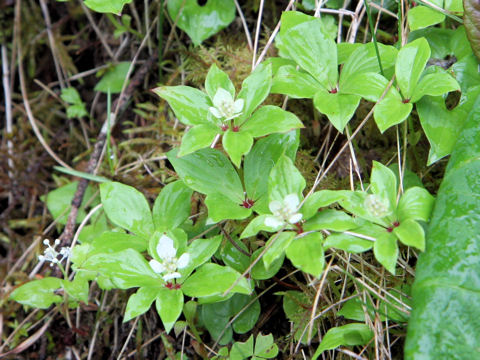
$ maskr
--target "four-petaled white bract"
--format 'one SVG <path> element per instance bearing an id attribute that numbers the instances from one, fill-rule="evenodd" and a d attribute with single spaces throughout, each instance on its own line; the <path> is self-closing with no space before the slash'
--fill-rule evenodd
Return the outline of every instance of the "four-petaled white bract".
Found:
<path id="1" fill-rule="evenodd" d="M 215 106 L 209 108 L 210 111 L 215 117 L 224 121 L 230 120 L 241 115 L 244 105 L 244 99 L 239 99 L 235 101 L 231 94 L 226 90 L 222 88 L 219 88 L 216 93 L 212 101 Z"/>
<path id="2" fill-rule="evenodd" d="M 156 250 L 158 256 L 162 261 L 162 262 L 152 259 L 149 263 L 154 272 L 159 274 L 166 273 L 162 276 L 165 281 L 168 281 L 172 279 L 181 277 L 181 274 L 176 271 L 177 269 L 181 269 L 186 267 L 190 259 L 190 255 L 188 253 L 184 253 L 177 259 L 176 255 L 177 251 L 174 246 L 174 241 L 169 237 L 165 235 L 162 235 L 159 240 Z"/>
<path id="3" fill-rule="evenodd" d="M 299 197 L 295 194 L 289 194 L 281 201 L 275 200 L 270 202 L 269 208 L 273 215 L 271 216 L 267 216 L 265 220 L 265 225 L 273 228 L 277 228 L 284 225 L 289 224 L 294 224 L 298 222 L 302 219 L 302 214 L 297 212 L 297 208 L 300 203 Z"/>

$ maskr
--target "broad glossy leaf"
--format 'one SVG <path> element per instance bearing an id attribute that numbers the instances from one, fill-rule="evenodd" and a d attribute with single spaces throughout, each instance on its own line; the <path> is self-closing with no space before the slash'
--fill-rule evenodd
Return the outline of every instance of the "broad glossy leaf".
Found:
<path id="1" fill-rule="evenodd" d="M 446 73 L 436 73 L 432 74 L 428 74 L 423 77 L 415 88 L 414 92 L 410 101 L 414 103 L 416 102 L 425 95 L 436 96 L 442 95 L 451 91 L 461 90 L 457 81 L 450 75 Z"/>
<path id="2" fill-rule="evenodd" d="M 268 206 L 268 177 L 263 175 L 269 174 L 279 157 L 284 153 L 294 161 L 299 143 L 299 131 L 291 131 L 285 134 L 273 134 L 265 138 L 258 140 L 252 148 L 250 152 L 245 156 L 243 167 L 245 188 L 247 193 L 247 197 L 255 201 L 253 209 L 259 213 L 270 213 Z"/>
<path id="3" fill-rule="evenodd" d="M 238 125 L 243 123 L 252 113 L 263 102 L 270 92 L 272 84 L 272 66 L 260 64 L 255 69 L 242 83 L 242 87 L 238 95 L 237 99 L 244 99 L 244 106 L 242 115 L 235 119 L 235 124 Z"/>
<path id="4" fill-rule="evenodd" d="M 323 338 L 312 359 L 313 360 L 317 359 L 325 350 L 331 350 L 343 345 L 345 346 L 364 345 L 368 343 L 373 338 L 374 334 L 367 324 L 360 323 L 353 323 L 329 329 Z"/>
<path id="5" fill-rule="evenodd" d="M 478 349 L 480 321 L 480 234 L 478 230 L 480 225 L 480 185 L 478 176 L 480 169 L 480 117 L 478 101 L 475 106 L 476 110 L 471 113 L 453 151 L 437 196 L 426 238 L 426 251 L 420 255 L 416 268 L 416 276 L 413 288 L 413 303 L 405 347 L 405 359 L 410 360 L 422 358 L 449 358 L 476 357 L 479 353 Z"/>
<path id="6" fill-rule="evenodd" d="M 398 221 L 402 222 L 408 219 L 417 220 L 428 221 L 434 204 L 435 199 L 426 189 L 418 187 L 413 187 L 406 190 L 404 194 L 400 198 L 397 210 Z"/>
<path id="7" fill-rule="evenodd" d="M 331 93 L 323 91 L 318 91 L 314 97 L 314 104 L 316 109 L 323 114 L 325 114 L 333 125 L 339 132 L 343 132 L 346 125 L 354 115 L 360 101 L 360 97 L 356 95 L 345 94 L 341 93 Z"/>
<path id="8" fill-rule="evenodd" d="M 289 157 L 282 155 L 279 159 L 276 164 L 270 172 L 268 189 L 269 187 L 269 197 L 270 201 L 275 200 L 282 201 L 288 194 L 297 194 L 300 199 L 302 192 L 306 185 L 305 180 L 299 171 L 294 165 L 292 161 Z"/>
<path id="9" fill-rule="evenodd" d="M 425 6 L 418 5 L 414 7 L 409 10 L 407 14 L 410 31 L 412 31 L 424 28 L 443 22 L 445 19 L 445 15 L 438 11 Z"/>
<path id="10" fill-rule="evenodd" d="M 225 132 L 222 139 L 223 146 L 225 150 L 229 155 L 233 163 L 238 167 L 240 167 L 242 156 L 248 153 L 253 145 L 253 137 L 251 133 L 245 130 L 246 126 L 245 126 L 239 131 L 235 132 L 230 130 L 230 129 Z M 246 123 L 248 124 L 251 120 Z"/>
<path id="11" fill-rule="evenodd" d="M 211 101 L 205 93 L 197 89 L 186 86 L 163 86 L 151 90 L 160 97 L 168 102 L 179 121 L 189 126 L 198 125 L 208 123 L 208 117 L 209 109 L 212 105 Z"/>
<path id="12" fill-rule="evenodd" d="M 293 240 L 286 249 L 286 255 L 295 267 L 318 278 L 322 274 L 325 263 L 323 245 L 323 235 L 319 232 L 316 232 L 303 236 Z"/>
<path id="13" fill-rule="evenodd" d="M 107 1 L 101 0 L 85 0 L 84 2 L 86 6 L 95 11 L 101 13 L 113 13 L 121 16 L 121 12 L 124 5 L 129 3 L 133 0 L 111 0 Z"/>
<path id="14" fill-rule="evenodd" d="M 182 286 L 182 289 L 185 295 L 193 297 L 203 297 L 222 294 L 233 285 L 236 280 L 241 277 L 241 274 L 227 266 L 222 266 L 211 263 L 200 266 L 195 273 L 186 280 Z M 252 290 L 248 282 L 245 278 L 241 278 L 237 285 L 234 286 L 231 292 L 235 293 L 250 294 Z"/>
<path id="15" fill-rule="evenodd" d="M 164 231 L 168 229 L 172 229 L 177 227 L 184 223 L 190 215 L 191 209 L 191 203 L 192 190 L 185 185 L 182 181 L 175 181 L 165 186 L 156 199 L 153 208 L 153 219 L 156 231 Z"/>
<path id="16" fill-rule="evenodd" d="M 397 261 L 398 255 L 398 246 L 397 241 L 394 235 L 384 230 L 384 235 L 377 237 L 374 243 L 374 251 L 375 257 L 390 273 L 395 274 L 395 269 Z"/>
<path id="17" fill-rule="evenodd" d="M 10 298 L 22 304 L 37 308 L 46 309 L 52 305 L 52 304 L 61 302 L 63 299 L 62 297 L 53 293 L 57 290 L 62 287 L 62 279 L 51 277 L 47 277 L 39 280 L 34 280 L 26 283 L 17 288 L 10 294 Z"/>
<path id="18" fill-rule="evenodd" d="M 210 68 L 205 81 L 205 89 L 207 93 L 212 101 L 218 89 L 221 88 L 228 91 L 234 98 L 235 94 L 235 88 L 232 82 L 227 74 L 216 66 L 214 63 Z"/>
<path id="19" fill-rule="evenodd" d="M 219 151 L 214 149 L 203 149 L 181 158 L 177 157 L 177 150 L 173 149 L 166 155 L 174 167 L 177 173 L 186 185 L 194 190 L 204 194 L 220 194 L 239 204 L 244 200 L 243 187 L 238 175 L 228 158 Z"/>
<path id="20" fill-rule="evenodd" d="M 144 287 L 158 286 L 164 282 L 152 269 L 149 264 L 141 254 L 132 249 L 127 249 L 122 251 L 108 254 L 104 253 L 97 254 L 88 258 L 86 262 L 82 264 L 82 268 L 93 271 L 111 279 L 117 288 L 124 289 L 135 287 Z"/>
<path id="21" fill-rule="evenodd" d="M 251 215 L 253 209 L 248 209 L 242 206 L 242 201 L 233 201 L 229 198 L 221 194 L 217 194 L 209 194 L 205 200 L 205 203 L 209 211 L 208 212 L 209 219 L 215 223 L 227 219 L 244 219 Z"/>
<path id="22" fill-rule="evenodd" d="M 338 77 L 337 60 L 337 50 L 335 42 L 327 34 L 320 19 L 315 19 L 299 24 L 289 29 L 282 35 L 281 40 L 291 58 L 295 60 L 298 65 L 309 73 L 324 87 L 328 90 L 336 89 Z"/>
<path id="23" fill-rule="evenodd" d="M 399 226 L 394 228 L 393 232 L 402 243 L 408 246 L 412 246 L 422 251 L 426 250 L 425 249 L 425 235 L 422 226 L 415 221 L 410 219 L 400 222 Z"/>
<path id="24" fill-rule="evenodd" d="M 126 322 L 138 316 L 143 314 L 149 310 L 153 302 L 156 298 L 160 291 L 160 288 L 152 287 L 143 287 L 138 289 L 136 293 L 131 295 L 128 300 L 125 311 L 123 322 Z"/>
<path id="25" fill-rule="evenodd" d="M 270 134 L 279 132 L 281 133 L 285 133 L 291 130 L 304 127 L 302 123 L 297 116 L 290 112 L 284 110 L 279 107 L 271 105 L 265 105 L 253 114 L 249 120 L 242 126 L 241 131 L 249 132 L 254 137 L 259 137 Z"/>
<path id="26" fill-rule="evenodd" d="M 133 233 L 148 240 L 153 233 L 154 227 L 149 205 L 144 195 L 133 187 L 116 182 L 100 183 L 100 191 L 101 199 L 105 213 L 111 222 Z"/>
<path id="27" fill-rule="evenodd" d="M 401 48 L 398 54 L 395 71 L 396 75 L 396 79 L 403 95 L 408 99 L 412 97 L 414 89 L 416 86 L 419 80 L 427 62 L 430 57 L 431 51 L 427 41 L 425 38 L 419 38 Z M 395 109 L 390 111 L 395 112 Z"/>
<path id="28" fill-rule="evenodd" d="M 131 64 L 130 62 L 121 62 L 108 69 L 105 73 L 95 87 L 94 90 L 106 93 L 110 92 L 112 94 L 120 93 L 124 84 L 127 74 Z"/>
<path id="29" fill-rule="evenodd" d="M 181 157 L 187 155 L 196 151 L 210 146 L 213 142 L 217 134 L 221 133 L 220 127 L 210 124 L 203 124 L 194 126 L 190 129 L 183 135 L 181 145 L 177 156 Z"/>
<path id="30" fill-rule="evenodd" d="M 158 313 L 160 317 L 165 328 L 166 333 L 169 333 L 178 318 L 182 312 L 184 300 L 184 297 L 182 291 L 177 289 L 173 289 L 161 288 L 157 295 L 155 304 Z"/>
<path id="31" fill-rule="evenodd" d="M 413 106 L 410 102 L 404 103 L 400 95 L 397 90 L 392 87 L 388 92 L 384 99 L 377 104 L 374 111 L 374 118 L 377 125 L 379 129 L 382 133 L 392 126 L 400 123 L 404 121 L 409 115 L 412 110 Z"/>
<path id="32" fill-rule="evenodd" d="M 201 6 L 197 0 L 169 0 L 167 3 L 168 12 L 172 20 L 176 23 L 178 27 L 186 32 L 191 39 L 194 45 L 198 45 L 211 36 L 228 26 L 235 19 L 235 4 L 233 0 L 208 0 Z"/>
<path id="33" fill-rule="evenodd" d="M 464 10 L 464 23 L 468 39 L 469 39 L 472 49 L 478 60 L 480 57 L 480 4 L 475 0 L 463 0 Z"/>
<path id="34" fill-rule="evenodd" d="M 273 81 L 271 92 L 287 95 L 292 98 L 313 98 L 316 92 L 325 88 L 309 74 L 301 70 L 297 70 L 295 66 L 289 65 L 281 67 L 275 75 Z"/>
<path id="35" fill-rule="evenodd" d="M 372 194 L 373 193 L 379 196 L 383 199 L 387 199 L 390 204 L 390 211 L 396 208 L 397 203 L 396 201 L 398 188 L 397 187 L 397 180 L 395 175 L 393 171 L 388 168 L 377 161 L 373 161 L 373 165 L 370 180 L 372 190 Z"/>

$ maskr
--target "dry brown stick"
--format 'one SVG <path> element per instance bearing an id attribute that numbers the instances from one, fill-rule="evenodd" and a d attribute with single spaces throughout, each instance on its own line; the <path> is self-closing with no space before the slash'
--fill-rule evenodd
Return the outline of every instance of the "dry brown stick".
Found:
<path id="1" fill-rule="evenodd" d="M 68 246 L 73 236 L 76 220 L 88 183 L 87 179 L 81 178 L 79 183 L 71 205 L 71 210 L 63 232 L 60 238 L 62 242 L 62 246 Z M 116 99 L 112 107 L 119 109 L 118 113 L 122 113 L 128 106 L 128 101 L 132 96 L 135 89 L 142 84 L 144 77 L 155 62 L 157 58 L 157 54 L 153 54 L 141 67 L 132 78 L 130 83 L 123 94 L 121 94 L 119 98 Z M 92 153 L 87 167 L 87 173 L 93 173 L 98 164 L 106 140 L 108 127 L 106 122 L 102 128 L 98 136 Z"/>

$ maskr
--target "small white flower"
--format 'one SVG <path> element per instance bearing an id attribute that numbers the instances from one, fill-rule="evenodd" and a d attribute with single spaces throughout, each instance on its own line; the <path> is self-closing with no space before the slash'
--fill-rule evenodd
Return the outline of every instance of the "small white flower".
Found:
<path id="1" fill-rule="evenodd" d="M 162 262 L 152 259 L 149 263 L 154 272 L 159 274 L 166 273 L 162 276 L 165 281 L 168 281 L 172 279 L 181 277 L 181 274 L 175 270 L 185 268 L 188 264 L 191 256 L 187 253 L 182 254 L 177 260 L 176 255 L 177 251 L 174 246 L 174 241 L 169 237 L 165 235 L 162 235 L 159 240 L 156 250 L 157 253 Z"/>
<path id="2" fill-rule="evenodd" d="M 219 88 L 216 93 L 212 101 L 215 106 L 209 108 L 210 111 L 215 117 L 224 121 L 230 120 L 237 117 L 241 115 L 244 105 L 244 99 L 239 99 L 235 101 L 231 94 L 226 90 L 222 88 Z"/>
<path id="3" fill-rule="evenodd" d="M 302 214 L 297 212 L 298 205 L 300 204 L 300 200 L 296 194 L 289 194 L 281 201 L 275 200 L 269 203 L 269 208 L 273 215 L 271 216 L 267 216 L 265 220 L 265 225 L 273 228 L 277 228 L 284 225 L 289 224 L 294 224 L 298 222 L 302 219 Z"/>
<path id="4" fill-rule="evenodd" d="M 56 239 L 52 247 L 50 244 L 50 242 L 47 238 L 43 242 L 44 245 L 47 245 L 47 247 L 44 251 L 44 254 L 38 256 L 39 261 L 46 262 L 51 262 L 50 266 L 53 267 L 54 264 L 60 264 L 64 260 L 69 257 L 71 252 L 69 247 L 62 247 L 58 253 L 55 248 L 62 242 L 58 239 Z M 60 259 L 57 257 L 61 256 Z"/>
<path id="5" fill-rule="evenodd" d="M 389 206 L 388 205 L 383 199 L 378 196 L 374 194 L 370 194 L 365 197 L 364 205 L 369 213 L 375 217 L 382 218 L 390 214 Z"/>

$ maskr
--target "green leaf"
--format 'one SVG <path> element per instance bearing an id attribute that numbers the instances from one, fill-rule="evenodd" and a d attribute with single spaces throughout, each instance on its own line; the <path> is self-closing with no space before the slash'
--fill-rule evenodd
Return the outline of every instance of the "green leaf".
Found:
<path id="1" fill-rule="evenodd" d="M 127 75 L 129 69 L 131 64 L 130 62 L 120 62 L 107 70 L 95 87 L 94 90 L 106 93 L 110 92 L 112 94 L 120 93 L 124 85 Z"/>
<path id="2" fill-rule="evenodd" d="M 191 209 L 191 203 L 192 190 L 185 185 L 182 181 L 175 181 L 165 186 L 156 199 L 153 208 L 153 222 L 157 231 L 164 231 L 168 229 L 172 229 L 177 227 L 184 223 L 190 215 Z"/>
<path id="3" fill-rule="evenodd" d="M 84 0 L 85 5 L 91 9 L 97 12 L 102 13 L 112 13 L 120 16 L 124 5 L 129 3 L 133 0 L 111 0 L 107 1 L 101 0 Z"/>
<path id="4" fill-rule="evenodd" d="M 425 235 L 422 226 L 415 221 L 411 219 L 406 220 L 401 222 L 399 226 L 394 228 L 393 232 L 402 243 L 408 246 L 412 246 L 422 251 L 426 250 L 425 249 Z"/>
<path id="5" fill-rule="evenodd" d="M 389 204 L 390 204 L 389 211 L 393 211 L 396 207 L 397 203 L 397 180 L 395 175 L 393 171 L 388 168 L 377 161 L 373 161 L 373 165 L 370 180 L 373 195 L 375 194 L 381 197 L 380 198 L 388 200 Z"/>
<path id="6" fill-rule="evenodd" d="M 302 226 L 305 231 L 319 230 L 342 231 L 350 230 L 359 226 L 360 222 L 357 218 L 352 217 L 346 214 L 345 212 L 331 209 L 324 209 L 316 214 L 312 217 Z"/>
<path id="7" fill-rule="evenodd" d="M 226 90 L 231 94 L 233 99 L 235 96 L 235 89 L 234 85 L 227 74 L 216 66 L 214 63 L 210 68 L 205 81 L 205 90 L 212 101 L 219 88 Z"/>
<path id="8" fill-rule="evenodd" d="M 429 220 L 430 216 L 434 203 L 435 199 L 426 189 L 418 187 L 413 187 L 408 189 L 407 189 L 401 197 L 398 204 L 397 213 L 398 219 L 401 223 L 408 219 L 415 220 L 421 220 L 426 222 Z"/>
<path id="9" fill-rule="evenodd" d="M 272 84 L 272 66 L 260 64 L 255 69 L 242 83 L 242 87 L 236 99 L 244 99 L 244 108 L 241 116 L 235 119 L 235 124 L 238 125 L 242 124 L 262 102 L 263 102 L 270 92 Z"/>
<path id="10" fill-rule="evenodd" d="M 263 335 L 259 332 L 256 337 L 254 354 L 259 357 L 267 359 L 274 358 L 278 355 L 279 350 L 277 345 L 274 342 L 273 335 L 271 334 L 267 335 Z"/>
<path id="11" fill-rule="evenodd" d="M 413 106 L 410 102 L 404 103 L 399 93 L 392 87 L 388 92 L 382 101 L 377 104 L 374 111 L 374 118 L 377 125 L 379 129 L 382 133 L 392 126 L 400 123 L 404 121 L 408 116 L 412 110 Z"/>
<path id="12" fill-rule="evenodd" d="M 339 86 L 341 92 L 344 92 L 357 82 L 353 79 L 360 74 L 380 73 L 376 51 L 373 43 L 369 43 L 361 46 L 354 50 L 348 58 L 343 67 L 340 75 Z M 384 71 L 394 67 L 398 51 L 395 47 L 381 44 L 377 44 Z"/>
<path id="13" fill-rule="evenodd" d="M 281 94 L 287 95 L 292 98 L 312 98 L 320 90 L 325 88 L 319 83 L 309 74 L 301 70 L 297 70 L 295 66 L 289 65 L 282 66 L 274 76 L 272 85 L 271 92 Z"/>
<path id="14" fill-rule="evenodd" d="M 317 359 L 325 350 L 332 350 L 340 346 L 346 346 L 365 345 L 373 338 L 374 334 L 372 330 L 366 324 L 360 323 L 352 323 L 346 325 L 330 328 L 324 336 L 312 359 L 313 360 Z"/>
<path id="15" fill-rule="evenodd" d="M 172 21 L 176 23 L 178 27 L 187 33 L 196 47 L 206 39 L 210 37 L 226 27 L 235 19 L 235 4 L 233 0 L 208 0 L 204 5 L 200 5 L 197 0 L 169 0 L 167 3 L 167 9 Z"/>
<path id="16" fill-rule="evenodd" d="M 139 236 L 149 239 L 153 232 L 154 227 L 149 205 L 143 194 L 133 187 L 116 182 L 100 183 L 100 194 L 104 210 L 107 216 L 112 223 L 134 233 Z"/>
<path id="17" fill-rule="evenodd" d="M 244 199 L 243 187 L 238 175 L 228 158 L 219 151 L 214 149 L 203 149 L 181 158 L 177 158 L 177 150 L 173 149 L 166 155 L 174 167 L 177 173 L 187 186 L 198 192 L 209 195 L 212 194 L 220 194 L 229 199 L 237 204 L 241 204 Z"/>
<path id="18" fill-rule="evenodd" d="M 241 234 L 240 238 L 246 238 L 254 236 L 259 232 L 261 231 L 265 231 L 274 232 L 275 230 L 276 229 L 270 227 L 270 226 L 265 225 L 265 219 L 269 216 L 267 215 L 262 215 L 255 217 L 247 226 L 243 231 Z"/>
<path id="19" fill-rule="evenodd" d="M 61 302 L 64 299 L 60 296 L 54 294 L 55 291 L 62 287 L 62 280 L 57 278 L 49 277 L 38 280 L 34 280 L 26 283 L 17 288 L 10 294 L 10 298 L 22 304 L 37 308 L 45 309 L 49 308 L 52 304 Z"/>
<path id="20" fill-rule="evenodd" d="M 413 301 L 405 347 L 405 359 L 410 360 L 422 358 L 430 358 L 434 359 L 475 358 L 479 353 L 480 335 L 478 331 L 480 327 L 480 284 L 479 280 L 480 268 L 479 246 L 480 242 L 480 185 L 478 176 L 480 169 L 480 122 L 479 101 L 477 101 L 454 148 L 436 199 L 426 238 L 426 251 L 420 255 L 416 267 L 416 275 L 413 287 Z"/>
<path id="21" fill-rule="evenodd" d="M 426 75 L 422 78 L 416 87 L 412 96 L 411 102 L 415 103 L 421 98 L 426 95 L 435 96 L 439 96 L 452 91 L 460 90 L 460 87 L 457 81 L 450 75 L 446 73 L 435 73 Z"/>
<path id="22" fill-rule="evenodd" d="M 67 221 L 70 207 L 78 186 L 78 181 L 75 181 L 51 191 L 46 195 L 46 205 L 52 216 L 60 224 L 65 225 Z M 86 204 L 91 202 L 94 191 L 91 186 L 88 186 L 84 195 L 81 207 L 79 209 L 76 221 L 78 224 L 85 218 L 86 214 L 84 208 Z"/>
<path id="23" fill-rule="evenodd" d="M 281 201 L 289 194 L 296 194 L 301 197 L 302 192 L 306 185 L 305 180 L 299 171 L 294 165 L 292 161 L 289 157 L 282 155 L 277 162 L 277 163 L 270 172 L 269 181 L 269 197 L 270 201 L 276 200 Z"/>
<path id="24" fill-rule="evenodd" d="M 322 274 L 325 262 L 324 258 L 323 243 L 323 237 L 321 233 L 316 232 L 298 238 L 292 241 L 286 249 L 286 255 L 295 267 L 318 278 Z"/>
<path id="25" fill-rule="evenodd" d="M 180 157 L 187 155 L 201 149 L 208 147 L 212 144 L 214 140 L 216 135 L 220 133 L 219 127 L 208 124 L 200 124 L 202 125 L 197 125 L 188 130 L 182 137 L 182 141 L 178 155 Z"/>
<path id="26" fill-rule="evenodd" d="M 288 49 L 288 53 L 293 60 L 303 69 L 310 73 L 322 86 L 328 90 L 334 90 L 337 86 L 338 75 L 337 62 L 337 48 L 335 42 L 327 34 L 320 19 L 311 18 L 312 20 L 294 26 L 282 34 L 281 40 L 284 46 Z"/>
<path id="27" fill-rule="evenodd" d="M 138 316 L 143 314 L 149 310 L 153 302 L 156 298 L 160 291 L 160 288 L 152 287 L 143 287 L 138 289 L 136 293 L 131 295 L 128 300 L 125 311 L 123 322 L 126 322 Z"/>
<path id="28" fill-rule="evenodd" d="M 249 120 L 242 126 L 241 130 L 249 132 L 254 137 L 259 137 L 278 132 L 283 133 L 287 132 L 291 130 L 304 127 L 302 123 L 293 113 L 284 110 L 279 107 L 270 105 L 265 105 L 253 114 Z"/>
<path id="29" fill-rule="evenodd" d="M 414 90 L 420 79 L 421 75 L 430 56 L 431 52 L 427 40 L 424 38 L 419 38 L 401 48 L 398 54 L 395 71 L 397 83 L 400 88 L 402 93 L 407 99 L 411 99 Z M 395 109 L 391 109 L 392 113 L 394 113 Z"/>
<path id="30" fill-rule="evenodd" d="M 133 287 L 154 287 L 163 284 L 163 280 L 155 273 L 142 255 L 133 249 L 127 249 L 122 251 L 113 253 L 99 253 L 88 258 L 82 265 L 82 269 L 94 271 L 102 275 L 111 279 L 115 286 L 121 289 L 125 289 Z"/>
<path id="31" fill-rule="evenodd" d="M 472 109 L 476 99 L 480 96 L 480 87 L 477 86 L 462 94 L 459 105 L 452 110 L 447 109 L 444 99 L 440 97 L 423 97 L 416 105 L 417 111 L 424 131 L 431 146 L 428 159 L 428 166 L 447 155 L 452 151 L 469 113 Z"/>
<path id="32" fill-rule="evenodd" d="M 323 91 L 318 91 L 314 97 L 314 104 L 316 109 L 323 114 L 325 114 L 333 125 L 339 132 L 343 132 L 346 125 L 354 115 L 360 101 L 360 97 L 356 95 L 352 95 L 339 93 L 331 93 Z"/>
<path id="33" fill-rule="evenodd" d="M 182 312 L 184 300 L 184 297 L 182 291 L 177 289 L 173 289 L 161 288 L 157 295 L 155 304 L 158 313 L 160 317 L 165 328 L 166 333 L 168 334 L 172 328 L 178 318 Z"/>
<path id="34" fill-rule="evenodd" d="M 208 209 L 208 213 L 209 219 L 215 223 L 227 219 L 244 219 L 251 215 L 253 209 L 248 209 L 242 206 L 242 201 L 237 202 L 233 201 L 229 198 L 221 194 L 217 194 L 209 194 L 205 200 L 205 203 Z"/>
<path id="35" fill-rule="evenodd" d="M 253 139 L 252 135 L 243 128 L 242 130 L 237 132 L 231 131 L 230 129 L 225 132 L 222 140 L 223 146 L 225 150 L 229 155 L 233 163 L 238 167 L 240 167 L 242 156 L 248 153 L 253 145 Z"/>
<path id="36" fill-rule="evenodd" d="M 200 266 L 195 273 L 186 280 L 182 286 L 182 289 L 185 295 L 192 297 L 203 297 L 222 294 L 234 284 L 241 275 L 232 268 L 211 263 Z M 241 278 L 237 285 L 236 284 L 230 292 L 235 293 L 250 294 L 252 290 L 248 282 L 245 278 Z"/>
<path id="37" fill-rule="evenodd" d="M 301 209 L 301 211 L 305 220 L 309 219 L 316 214 L 321 207 L 325 207 L 330 205 L 340 200 L 343 196 L 342 194 L 336 191 L 328 190 L 323 190 L 315 192 L 306 198 L 305 197 L 305 201 Z"/>
<path id="38" fill-rule="evenodd" d="M 269 260 L 268 267 L 265 263 L 265 261 L 258 261 L 252 269 L 250 275 L 252 279 L 259 280 L 266 280 L 271 278 L 276 275 L 283 265 L 285 256 L 283 252 L 276 257 L 274 260 Z M 250 259 L 251 264 L 259 255 L 262 252 L 263 248 L 258 248 L 252 255 Z M 270 252 L 269 256 L 273 254 Z"/>
<path id="39" fill-rule="evenodd" d="M 279 234 L 276 234 L 270 237 L 265 246 L 269 248 L 265 253 L 262 258 L 264 264 L 267 269 L 278 259 L 282 259 L 283 263 L 283 256 L 286 249 L 294 239 L 296 234 L 290 231 L 286 231 Z"/>
<path id="40" fill-rule="evenodd" d="M 255 354 L 254 353 L 254 339 L 252 334 L 248 339 L 247 341 L 243 342 L 236 341 L 232 346 L 229 357 L 229 360 L 242 360 L 250 357 Z"/>
<path id="41" fill-rule="evenodd" d="M 395 269 L 397 261 L 398 255 L 398 247 L 397 242 L 395 237 L 392 233 L 388 233 L 385 229 L 383 236 L 377 237 L 374 243 L 374 251 L 375 257 L 390 273 L 395 274 Z"/>
<path id="42" fill-rule="evenodd" d="M 440 12 L 435 10 L 428 7 L 419 5 L 414 7 L 409 10 L 407 15 L 410 31 L 412 31 L 424 28 L 443 22 L 445 19 L 445 15 Z"/>
<path id="43" fill-rule="evenodd" d="M 243 167 L 245 188 L 247 193 L 247 197 L 255 201 L 253 209 L 260 214 L 265 213 L 271 213 L 268 209 L 268 177 L 263 174 L 269 174 L 279 157 L 284 153 L 294 161 L 299 143 L 299 135 L 298 131 L 292 131 L 285 134 L 273 134 L 265 138 L 258 140 L 252 148 L 250 152 L 245 156 Z"/>
<path id="44" fill-rule="evenodd" d="M 199 90 L 188 86 L 164 86 L 153 89 L 152 91 L 160 97 L 168 102 L 179 121 L 186 125 L 190 126 L 204 124 L 208 123 L 209 108 L 213 105 L 206 94 Z"/>

